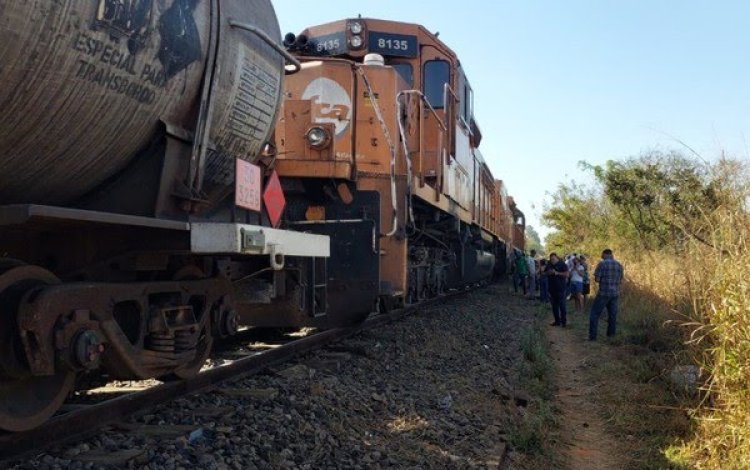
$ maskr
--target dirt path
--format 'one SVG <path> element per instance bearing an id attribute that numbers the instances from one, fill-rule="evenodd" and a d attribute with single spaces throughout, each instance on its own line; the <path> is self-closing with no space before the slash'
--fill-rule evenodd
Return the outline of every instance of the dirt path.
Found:
<path id="1" fill-rule="evenodd" d="M 626 459 L 623 451 L 616 438 L 609 433 L 604 422 L 593 402 L 597 393 L 598 384 L 587 379 L 586 365 L 599 359 L 587 351 L 585 339 L 577 332 L 569 328 L 565 329 L 549 326 L 547 336 L 550 342 L 550 353 L 556 365 L 556 381 L 558 388 L 556 403 L 560 410 L 560 432 L 563 446 L 561 450 L 566 457 L 570 468 L 576 470 L 624 469 Z M 573 321 L 585 321 L 576 317 Z"/>

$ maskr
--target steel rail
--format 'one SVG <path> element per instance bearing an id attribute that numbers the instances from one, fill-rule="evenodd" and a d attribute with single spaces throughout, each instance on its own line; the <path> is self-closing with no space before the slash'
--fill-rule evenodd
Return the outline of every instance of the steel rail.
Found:
<path id="1" fill-rule="evenodd" d="M 203 372 L 190 379 L 164 383 L 142 391 L 137 391 L 92 405 L 87 405 L 54 417 L 39 427 L 26 432 L 0 434 L 0 464 L 42 452 L 55 446 L 86 439 L 96 434 L 99 429 L 121 421 L 129 416 L 141 413 L 177 398 L 203 391 L 227 381 L 241 378 L 256 374 L 269 367 L 286 362 L 300 355 L 347 338 L 357 333 L 396 321 L 420 309 L 442 302 L 448 298 L 466 294 L 468 290 L 458 290 L 396 310 L 371 316 L 361 324 L 352 327 L 329 329 L 285 344 L 277 348 L 264 351 Z"/>

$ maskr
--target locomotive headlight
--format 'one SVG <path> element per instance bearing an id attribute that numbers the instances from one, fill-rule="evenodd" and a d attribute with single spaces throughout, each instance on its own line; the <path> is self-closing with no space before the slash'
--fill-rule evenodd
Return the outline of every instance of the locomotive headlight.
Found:
<path id="1" fill-rule="evenodd" d="M 314 148 L 319 150 L 327 147 L 330 143 L 331 137 L 328 131 L 321 127 L 316 126 L 309 129 L 306 134 L 306 139 L 310 147 Z"/>
<path id="2" fill-rule="evenodd" d="M 350 30 L 354 35 L 358 35 L 362 33 L 363 29 L 363 25 L 359 22 L 352 22 L 350 25 Z"/>
<path id="3" fill-rule="evenodd" d="M 358 49 L 361 48 L 363 44 L 363 40 L 361 36 L 355 35 L 349 39 L 350 46 L 354 49 Z"/>

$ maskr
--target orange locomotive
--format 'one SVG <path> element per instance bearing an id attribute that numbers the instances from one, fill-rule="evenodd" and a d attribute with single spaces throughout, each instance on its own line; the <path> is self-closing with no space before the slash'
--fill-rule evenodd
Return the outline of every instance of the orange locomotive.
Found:
<path id="1" fill-rule="evenodd" d="M 421 25 L 362 18 L 339 21 L 306 29 L 298 37 L 290 33 L 285 39 L 286 48 L 302 61 L 302 70 L 285 81 L 285 98 L 274 135 L 278 153 L 274 163 L 288 200 L 284 221 L 291 228 L 331 236 L 331 256 L 327 265 L 327 317 L 338 319 L 343 312 L 366 315 L 376 301 L 384 309 L 434 296 L 445 290 L 485 282 L 505 271 L 511 245 L 523 250 L 523 240 L 513 235 L 523 231 L 523 215 L 512 203 L 501 182 L 494 179 L 478 149 L 482 136 L 473 114 L 473 92 L 455 53 Z"/>

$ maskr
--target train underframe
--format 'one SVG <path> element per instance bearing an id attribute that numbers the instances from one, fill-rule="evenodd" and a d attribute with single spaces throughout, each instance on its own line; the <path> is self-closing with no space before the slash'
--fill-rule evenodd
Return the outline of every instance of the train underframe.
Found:
<path id="1" fill-rule="evenodd" d="M 211 224 L 195 225 L 163 220 L 43 206 L 22 205 L 0 207 L 0 312 L 0 430 L 21 431 L 39 426 L 54 413 L 74 388 L 86 388 L 109 380 L 158 378 L 169 380 L 191 377 L 200 371 L 211 352 L 214 341 L 236 333 L 242 312 L 266 309 L 285 293 L 280 285 L 295 293 L 293 309 L 298 318 L 307 318 L 311 324 L 326 325 L 326 273 L 328 239 L 299 233 L 238 224 Z M 238 249 L 210 245 L 238 234 Z"/>
<path id="2" fill-rule="evenodd" d="M 209 356 L 215 341 L 234 335 L 239 325 L 267 327 L 339 327 L 359 323 L 375 310 L 388 310 L 438 296 L 445 291 L 489 282 L 504 256 L 504 244 L 423 201 L 413 202 L 413 220 L 393 235 L 407 241 L 407 287 L 399 292 L 380 279 L 381 196 L 378 191 L 364 191 L 303 179 L 285 181 L 287 229 L 283 231 L 235 224 L 195 224 L 79 210 L 39 206 L 1 206 L 0 255 L 0 429 L 19 432 L 40 425 L 54 413 L 72 390 L 114 379 L 181 379 L 197 374 Z M 308 210 L 324 207 L 326 216 L 310 219 Z M 211 245 L 217 240 L 234 240 L 238 248 Z M 322 235 L 327 236 L 325 252 L 313 248 Z M 275 251 L 286 243 L 303 251 Z M 302 238 L 275 240 L 274 236 Z"/>
<path id="3" fill-rule="evenodd" d="M 341 318 L 345 311 L 354 312 L 354 318 L 365 318 L 373 309 L 385 311 L 439 296 L 447 291 L 490 282 L 505 273 L 505 243 L 481 230 L 478 226 L 465 223 L 455 216 L 415 197 L 410 208 L 402 207 L 399 228 L 391 236 L 407 242 L 406 258 L 385 260 L 382 255 L 381 204 L 389 204 L 390 200 L 377 191 L 357 190 L 354 184 L 332 180 L 290 178 L 285 180 L 285 193 L 290 200 L 286 213 L 289 226 L 331 236 L 331 257 L 328 268 L 329 289 L 328 298 L 330 311 L 334 318 Z M 387 262 L 406 264 L 406 286 L 403 290 L 380 278 L 382 264 Z M 311 220 L 310 212 L 318 212 L 318 219 Z M 251 323 L 257 320 L 247 319 Z"/>
<path id="4" fill-rule="evenodd" d="M 495 238 L 483 233 L 478 226 L 468 224 L 424 201 L 415 198 L 412 209 L 413 225 L 407 229 L 409 246 L 408 251 L 409 270 L 406 303 L 414 303 L 437 296 L 449 289 L 459 289 L 474 285 L 491 282 L 496 273 L 496 260 L 504 259 L 504 244 Z"/>

